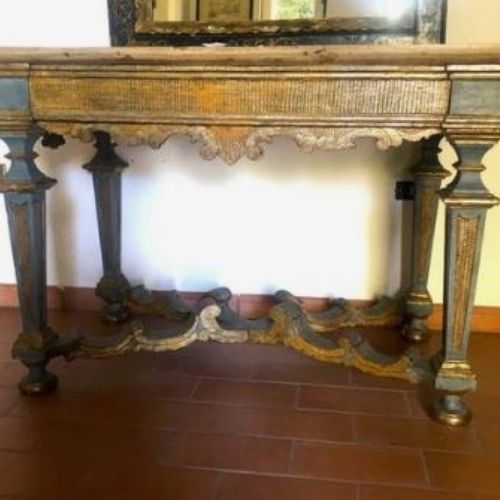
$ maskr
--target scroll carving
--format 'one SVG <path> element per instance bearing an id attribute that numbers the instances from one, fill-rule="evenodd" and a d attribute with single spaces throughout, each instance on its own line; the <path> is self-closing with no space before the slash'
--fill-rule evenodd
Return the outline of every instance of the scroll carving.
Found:
<path id="1" fill-rule="evenodd" d="M 140 287 L 131 290 L 129 305 L 131 309 L 147 315 L 152 314 L 170 318 L 177 317 L 177 321 L 163 330 L 153 331 L 138 321 L 130 323 L 123 333 L 113 338 L 85 338 L 73 355 L 97 358 L 120 355 L 127 352 L 148 351 L 171 351 L 180 349 L 197 341 L 214 341 L 228 343 L 243 343 L 282 344 L 317 360 L 354 367 L 362 371 L 379 376 L 403 379 L 412 382 L 418 382 L 431 376 L 430 364 L 412 349 L 400 356 L 389 356 L 376 351 L 358 333 L 352 333 L 337 340 L 325 334 L 346 325 L 382 324 L 384 319 L 391 323 L 394 306 L 387 298 L 364 313 L 355 314 L 342 312 L 350 309 L 337 306 L 325 312 L 323 318 L 309 314 L 302 307 L 300 301 L 287 292 L 281 291 L 275 295 L 276 304 L 271 310 L 268 317 L 255 320 L 240 318 L 230 307 L 231 292 L 224 288 L 214 290 L 208 293 L 193 307 L 186 305 L 173 291 L 159 299 Z"/>
<path id="2" fill-rule="evenodd" d="M 103 131 L 109 133 L 115 141 L 129 146 L 148 145 L 154 148 L 159 148 L 171 137 L 177 135 L 189 137 L 193 143 L 198 144 L 201 157 L 209 161 L 219 157 L 228 164 L 232 165 L 245 156 L 250 159 L 257 160 L 264 154 L 266 148 L 276 137 L 288 137 L 295 141 L 300 150 L 310 153 L 319 150 L 330 151 L 355 148 L 357 140 L 364 138 L 374 138 L 378 148 L 384 150 L 401 145 L 404 141 L 415 142 L 439 133 L 439 129 L 429 128 L 424 129 L 375 127 L 357 128 L 306 127 L 300 128 L 289 127 L 215 126 L 156 125 L 146 124 L 121 124 L 99 123 L 92 124 L 57 122 L 40 122 L 40 126 L 50 132 L 79 139 L 86 142 L 92 142 L 96 131 Z"/>

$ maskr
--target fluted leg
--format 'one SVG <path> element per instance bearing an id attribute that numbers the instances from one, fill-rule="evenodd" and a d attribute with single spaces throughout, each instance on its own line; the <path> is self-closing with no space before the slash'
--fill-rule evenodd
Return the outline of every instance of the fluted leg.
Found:
<path id="1" fill-rule="evenodd" d="M 444 327 L 442 352 L 437 359 L 438 369 L 434 387 L 445 394 L 435 401 L 433 408 L 433 415 L 435 419 L 448 425 L 458 426 L 466 424 L 472 415 L 460 396 L 476 388 L 475 376 L 468 361 L 468 347 L 470 330 L 486 213 L 488 209 L 498 203 L 498 199 L 488 192 L 481 180 L 481 160 L 490 145 L 464 143 L 454 145 L 460 159 L 456 166 L 457 170 L 456 178 L 440 193 L 446 205 L 445 276 L 444 303 Z"/>
<path id="2" fill-rule="evenodd" d="M 96 139 L 95 146 L 97 151 L 93 159 L 83 167 L 92 173 L 93 178 L 103 269 L 103 276 L 96 288 L 96 294 L 106 301 L 105 316 L 109 321 L 117 322 L 126 320 L 128 313 L 125 303 L 130 286 L 121 269 L 121 180 L 122 170 L 129 165 L 117 155 L 109 135 L 103 132 L 99 132 L 94 135 Z"/>
<path id="3" fill-rule="evenodd" d="M 425 322 L 432 312 L 432 299 L 427 288 L 430 264 L 439 198 L 438 193 L 442 180 L 448 173 L 438 162 L 439 144 L 442 137 L 438 135 L 423 141 L 421 161 L 411 170 L 415 180 L 415 195 L 413 213 L 413 233 L 411 286 L 405 297 L 405 321 L 402 334 L 405 339 L 412 342 L 420 342 L 426 340 L 430 334 Z"/>
<path id="4" fill-rule="evenodd" d="M 13 356 L 25 364 L 29 370 L 28 374 L 20 383 L 20 389 L 27 394 L 37 394 L 48 393 L 57 387 L 57 379 L 55 375 L 47 371 L 46 366 L 52 357 L 69 354 L 73 346 L 72 342 L 63 342 L 47 324 L 46 258 L 45 191 L 52 187 L 56 181 L 44 175 L 36 166 L 34 161 L 37 155 L 33 151 L 33 147 L 40 135 L 36 128 L 28 131 L 1 135 L 11 150 L 7 157 L 12 160 L 12 166 L 8 173 L 0 182 L 0 192 L 5 193 L 5 197 L 12 248 L 16 272 L 19 300 L 22 319 L 22 331 L 15 342 L 13 349 Z"/>

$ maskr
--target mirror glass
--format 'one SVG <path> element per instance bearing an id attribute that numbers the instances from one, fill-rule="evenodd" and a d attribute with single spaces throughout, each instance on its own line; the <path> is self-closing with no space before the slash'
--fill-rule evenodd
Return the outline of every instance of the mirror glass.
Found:
<path id="1" fill-rule="evenodd" d="M 254 21 L 295 20 L 304 19 L 353 18 L 365 17 L 382 18 L 395 21 L 400 18 L 412 16 L 415 8 L 416 0 L 154 0 L 153 5 L 154 21 L 161 22 L 231 22 Z"/>

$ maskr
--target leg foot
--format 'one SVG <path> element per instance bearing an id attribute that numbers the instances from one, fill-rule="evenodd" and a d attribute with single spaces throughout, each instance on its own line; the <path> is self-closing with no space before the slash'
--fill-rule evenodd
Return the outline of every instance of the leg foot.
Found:
<path id="1" fill-rule="evenodd" d="M 43 365 L 39 366 L 31 366 L 27 375 L 20 381 L 19 386 L 20 391 L 27 395 L 46 395 L 56 390 L 58 386 L 58 379 L 56 375 L 46 370 L 46 366 Z"/>
<path id="2" fill-rule="evenodd" d="M 19 384 L 19 388 L 24 394 L 31 395 L 42 395 L 47 394 L 57 389 L 58 383 L 57 377 L 46 368 L 51 359 L 56 357 L 63 356 L 67 359 L 71 359 L 75 351 L 77 351 L 81 341 L 79 338 L 61 338 L 52 330 L 48 326 L 38 332 L 25 333 L 21 333 L 15 343 L 12 351 L 14 358 L 19 359 L 28 369 L 28 374 L 23 378 Z"/>
<path id="3" fill-rule="evenodd" d="M 103 316 L 104 320 L 110 323 L 121 323 L 127 320 L 129 316 L 129 310 L 124 304 L 120 303 L 115 303 L 113 304 L 108 304 L 104 307 L 103 312 Z"/>
<path id="4" fill-rule="evenodd" d="M 426 325 L 426 319 L 413 318 L 410 322 L 404 325 L 401 335 L 402 335 L 403 339 L 414 344 L 423 343 L 429 340 L 430 336 L 430 331 Z"/>
<path id="5" fill-rule="evenodd" d="M 120 274 L 116 276 L 106 276 L 101 279 L 96 290 L 96 295 L 102 298 L 106 303 L 103 313 L 104 319 L 112 323 L 119 323 L 124 321 L 129 317 L 129 312 L 126 301 L 129 294 L 130 286 L 127 280 L 123 275 Z"/>
<path id="6" fill-rule="evenodd" d="M 431 416 L 435 421 L 448 426 L 458 427 L 467 425 L 472 420 L 472 414 L 465 402 L 462 399 L 460 395 L 452 394 L 445 394 L 434 401 L 431 410 Z"/>

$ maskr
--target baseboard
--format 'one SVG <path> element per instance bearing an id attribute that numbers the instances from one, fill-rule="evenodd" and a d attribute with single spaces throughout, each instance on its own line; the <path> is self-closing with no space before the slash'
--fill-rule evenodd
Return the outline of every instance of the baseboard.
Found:
<path id="1" fill-rule="evenodd" d="M 471 330 L 477 332 L 496 333 L 500 333 L 500 307 L 486 306 L 475 306 L 474 309 Z M 435 304 L 433 312 L 427 323 L 432 330 L 439 330 L 442 328 L 443 318 L 443 308 L 442 304 Z"/>
<path id="2" fill-rule="evenodd" d="M 51 310 L 86 311 L 101 311 L 103 303 L 95 294 L 94 289 L 79 287 L 67 287 L 63 289 L 53 286 L 48 286 L 48 305 Z M 274 304 L 272 296 L 253 294 L 241 294 L 233 296 L 231 303 L 234 310 L 244 317 L 254 318 L 266 315 Z M 500 333 L 500 307 L 475 306 L 472 324 L 472 330 L 477 332 Z M 16 285 L 6 284 L 0 284 L 0 307 L 9 308 L 15 308 L 19 307 Z M 329 298 L 313 297 L 300 297 L 309 311 L 320 311 L 326 309 L 329 302 Z M 437 303 L 427 323 L 432 330 L 440 330 L 442 326 L 443 305 Z M 187 302 L 193 304 L 203 295 L 197 292 L 180 292 L 181 297 Z M 370 305 L 374 302 L 367 300 L 353 300 L 349 302 L 358 307 L 365 307 Z"/>

